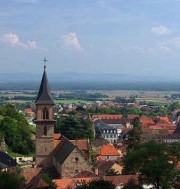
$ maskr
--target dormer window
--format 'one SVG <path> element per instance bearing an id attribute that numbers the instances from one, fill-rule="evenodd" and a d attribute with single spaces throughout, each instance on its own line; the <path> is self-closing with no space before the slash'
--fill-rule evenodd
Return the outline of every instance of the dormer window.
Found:
<path id="1" fill-rule="evenodd" d="M 45 107 L 43 110 L 43 119 L 49 119 L 49 113 L 47 108 Z"/>

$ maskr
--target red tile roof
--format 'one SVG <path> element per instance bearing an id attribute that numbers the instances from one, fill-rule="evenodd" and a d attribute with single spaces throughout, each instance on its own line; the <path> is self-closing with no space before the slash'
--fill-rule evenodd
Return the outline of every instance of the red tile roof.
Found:
<path id="1" fill-rule="evenodd" d="M 79 149 L 87 151 L 89 150 L 89 143 L 88 139 L 83 139 L 81 140 L 70 140 L 73 144 L 77 146 Z"/>
<path id="2" fill-rule="evenodd" d="M 129 119 L 134 119 L 140 117 L 137 115 L 130 114 L 126 117 Z"/>
<path id="3" fill-rule="evenodd" d="M 57 187 L 57 189 L 67 189 L 68 187 L 72 189 L 75 189 L 76 188 L 76 184 L 79 183 L 85 182 L 87 183 L 93 180 L 97 180 L 101 178 L 99 177 L 91 177 L 87 178 L 87 177 L 85 178 L 71 178 L 71 179 L 69 178 L 53 180 L 53 181 Z M 137 183 L 138 181 L 138 176 L 136 175 L 121 175 L 117 176 L 105 176 L 104 179 L 107 180 L 112 181 L 113 184 L 115 184 L 115 186 L 118 186 L 127 184 L 130 179 L 134 179 Z"/>
<path id="4" fill-rule="evenodd" d="M 146 116 L 141 116 L 140 121 L 141 119 L 142 127 L 146 127 L 151 125 L 155 125 L 155 122 L 150 118 Z"/>
<path id="5" fill-rule="evenodd" d="M 80 140 L 70 140 L 71 142 L 81 150 L 85 151 L 89 151 L 89 143 L 88 139 L 84 139 Z M 55 148 L 60 144 L 64 137 L 63 135 L 59 134 L 54 134 L 54 148 Z"/>
<path id="6" fill-rule="evenodd" d="M 71 183 L 73 179 L 69 178 L 66 178 L 62 179 L 57 179 L 52 181 L 56 184 L 54 185 L 56 185 L 57 189 L 67 189 L 68 185 Z"/>
<path id="7" fill-rule="evenodd" d="M 102 146 L 102 148 L 100 150 L 100 155 L 103 156 L 119 156 L 120 155 L 116 148 L 112 145 L 110 144 L 109 144 Z"/>
<path id="8" fill-rule="evenodd" d="M 159 122 L 161 123 L 165 123 L 170 125 L 174 125 L 173 124 L 169 119 L 167 116 L 163 116 L 165 117 L 162 116 L 160 117 L 159 118 Z"/>
<path id="9" fill-rule="evenodd" d="M 61 140 L 60 140 L 62 135 L 59 133 L 58 134 L 54 134 L 54 148 L 56 148 L 58 144 L 59 144 Z"/>
<path id="10" fill-rule="evenodd" d="M 31 108 L 26 108 L 28 109 L 24 109 L 24 111 L 25 113 L 31 115 L 29 116 L 34 116 L 35 114 Z"/>
<path id="11" fill-rule="evenodd" d="M 103 120 L 104 119 L 121 119 L 124 117 L 121 115 L 117 114 L 117 115 L 103 114 L 101 115 L 93 115 L 92 117 L 92 121 L 99 119 Z"/>
<path id="12" fill-rule="evenodd" d="M 29 183 L 31 181 L 34 176 L 36 176 L 41 172 L 42 168 L 23 168 L 22 170 L 22 174 L 24 177 L 27 183 Z"/>
<path id="13" fill-rule="evenodd" d="M 106 175 L 105 180 L 113 181 L 111 182 L 116 186 L 120 185 L 121 183 L 123 186 L 128 183 L 129 180 L 134 179 L 137 183 L 138 181 L 138 176 L 136 175 L 122 175 L 118 176 L 107 176 Z"/>
<path id="14" fill-rule="evenodd" d="M 41 178 L 37 176 L 34 176 L 31 180 L 24 188 L 25 189 L 33 189 L 38 188 L 49 189 L 50 187 L 50 186 L 46 181 Z"/>

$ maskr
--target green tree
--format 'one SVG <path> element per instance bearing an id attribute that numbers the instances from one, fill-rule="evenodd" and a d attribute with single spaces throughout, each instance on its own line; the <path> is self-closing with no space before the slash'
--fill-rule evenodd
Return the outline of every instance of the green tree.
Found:
<path id="1" fill-rule="evenodd" d="M 55 130 L 56 133 L 60 133 L 65 136 L 69 139 L 81 139 L 86 138 L 93 139 L 93 130 L 92 125 L 89 121 L 82 118 L 76 118 L 75 116 L 71 116 L 67 118 L 58 118 L 57 120 L 57 124 Z"/>
<path id="2" fill-rule="evenodd" d="M 139 177 L 139 180 L 144 184 L 151 184 L 153 185 L 155 189 L 166 188 L 166 189 L 170 188 L 171 183 L 175 180 L 178 174 L 174 166 L 169 160 L 169 155 L 165 150 L 165 146 L 162 144 L 158 144 L 154 141 L 151 141 L 140 145 L 139 146 L 135 151 L 131 151 L 127 154 L 123 160 L 124 162 L 124 171 L 127 173 L 138 173 Z"/>
<path id="3" fill-rule="evenodd" d="M 120 112 L 123 116 L 127 116 L 128 114 L 141 115 L 143 114 L 141 110 L 137 107 L 127 107 L 129 106 L 122 108 L 120 111 Z"/>
<path id="4" fill-rule="evenodd" d="M 0 189 L 19 189 L 20 184 L 24 181 L 24 178 L 15 172 L 1 172 L 0 175 Z"/>
<path id="5" fill-rule="evenodd" d="M 48 183 L 51 187 L 55 187 L 55 183 L 53 181 L 52 183 L 52 178 L 50 178 L 48 174 L 44 173 L 42 173 L 38 176 Z"/>
<path id="6" fill-rule="evenodd" d="M 110 170 L 106 171 L 105 175 L 106 173 L 106 176 L 114 176 L 118 175 L 118 171 L 115 171 L 112 167 Z"/>
<path id="7" fill-rule="evenodd" d="M 133 129 L 130 131 L 128 139 L 128 148 L 132 150 L 136 149 L 140 143 L 141 142 L 142 128 L 141 124 L 140 119 L 139 117 L 136 117 L 133 122 Z"/>
<path id="8" fill-rule="evenodd" d="M 174 165 L 175 167 L 180 160 L 180 142 L 172 142 L 174 143 L 167 144 L 167 150 L 166 154 L 167 152 L 169 156 L 169 160 L 173 163 L 173 167 Z"/>
<path id="9" fill-rule="evenodd" d="M 142 187 L 138 185 L 134 179 L 130 179 L 127 184 L 122 188 L 125 189 L 142 189 Z"/>
<path id="10" fill-rule="evenodd" d="M 0 121 L 0 125 L 1 135 L 3 136 L 6 143 L 11 151 L 23 154 L 27 154 L 32 152 L 33 150 L 33 143 L 31 139 L 31 131 L 30 127 L 25 118 L 23 114 L 19 113 L 15 108 L 14 106 L 7 104 L 9 105 L 7 105 L 0 107 L 0 114 L 3 115 L 3 119 L 1 120 Z"/>

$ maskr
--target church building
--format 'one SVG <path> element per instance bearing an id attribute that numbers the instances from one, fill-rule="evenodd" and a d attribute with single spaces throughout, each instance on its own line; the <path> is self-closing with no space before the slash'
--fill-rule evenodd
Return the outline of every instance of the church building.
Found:
<path id="1" fill-rule="evenodd" d="M 82 140 L 72 141 L 59 134 L 54 134 L 54 127 L 56 123 L 54 119 L 54 103 L 52 95 L 50 91 L 46 70 L 46 66 L 44 66 L 44 71 L 41 82 L 38 94 L 35 102 L 36 110 L 36 116 L 35 120 L 36 126 L 36 130 L 35 159 L 36 167 L 40 167 L 44 170 L 55 168 L 55 169 L 59 174 L 61 178 L 72 177 L 77 174 L 85 170 L 91 171 L 91 166 L 89 162 L 89 156 L 86 154 L 89 154 L 89 144 L 88 139 Z"/>

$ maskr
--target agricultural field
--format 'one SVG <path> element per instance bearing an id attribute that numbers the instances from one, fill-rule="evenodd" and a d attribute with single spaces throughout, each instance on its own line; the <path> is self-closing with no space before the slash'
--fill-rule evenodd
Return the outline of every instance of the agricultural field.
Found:
<path id="1" fill-rule="evenodd" d="M 98 100 L 112 100 L 116 98 L 116 97 L 120 97 L 129 98 L 130 96 L 134 96 L 136 98 L 137 102 L 143 102 L 141 101 L 152 102 L 162 104 L 169 104 L 175 102 L 180 102 L 180 97 L 175 98 L 171 98 L 173 94 L 180 95 L 180 91 L 152 91 L 120 90 L 85 90 L 81 91 L 71 90 L 53 90 L 52 93 L 54 97 L 55 101 L 55 103 L 62 104 L 70 104 L 75 103 L 73 104 L 82 103 L 86 103 Z M 0 98 L 1 102 L 7 103 L 11 103 L 15 104 L 17 103 L 21 104 L 26 103 L 34 103 L 37 93 L 38 92 L 32 91 L 1 91 L 0 94 Z M 93 99 L 87 98 L 90 96 L 96 95 L 96 94 L 100 95 Z"/>

